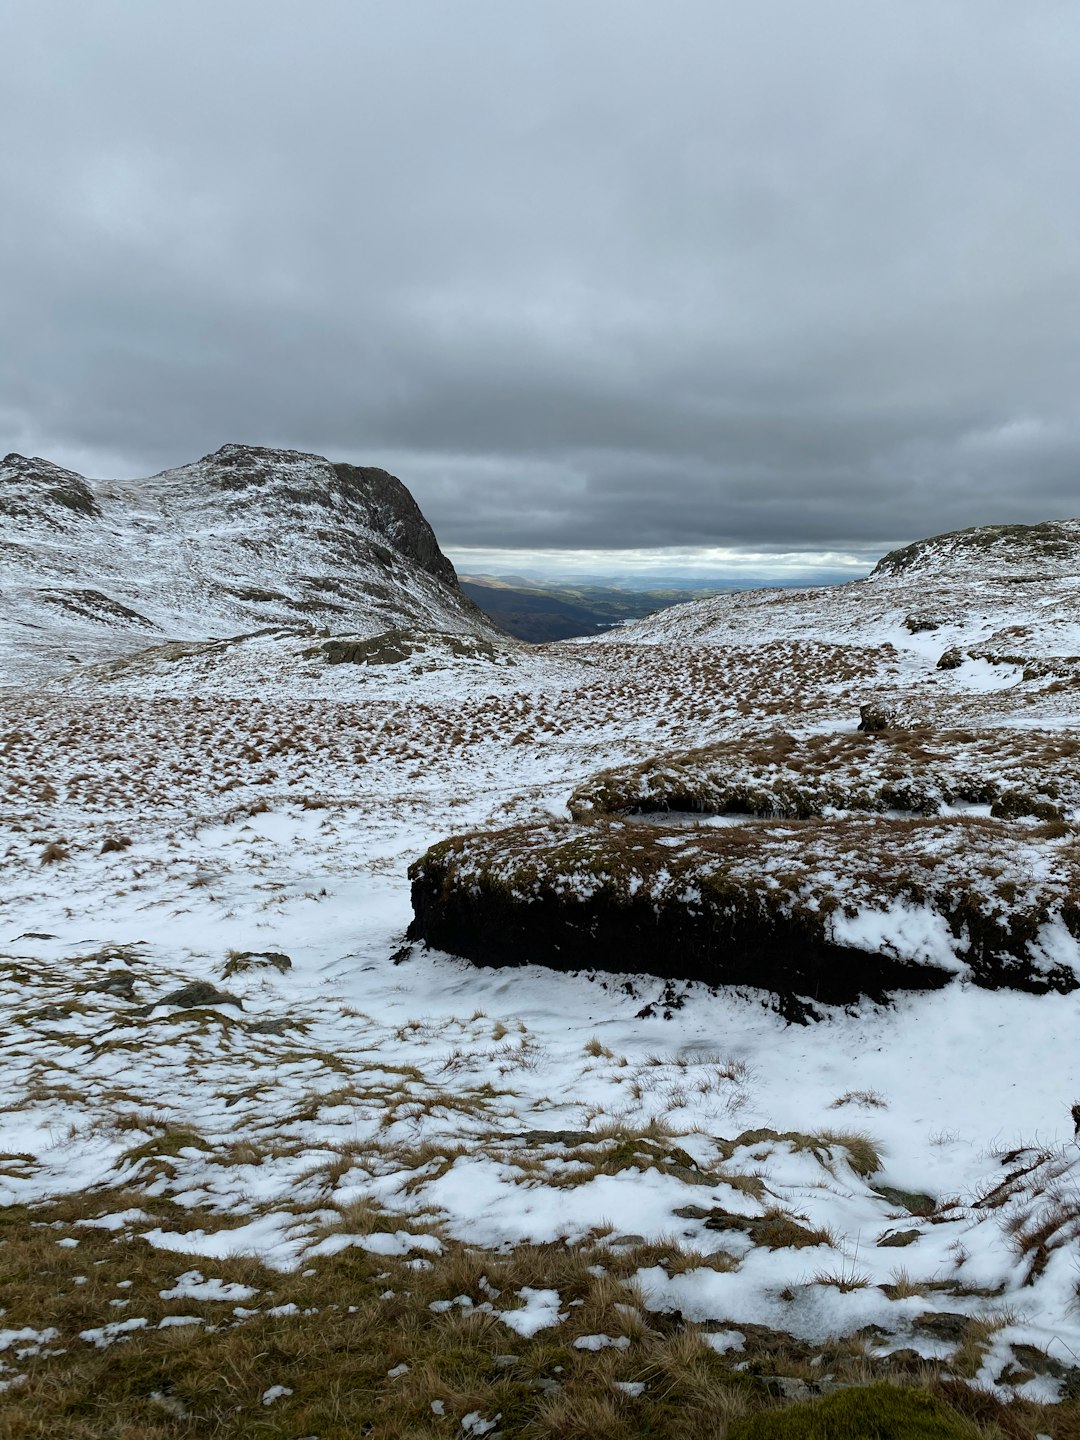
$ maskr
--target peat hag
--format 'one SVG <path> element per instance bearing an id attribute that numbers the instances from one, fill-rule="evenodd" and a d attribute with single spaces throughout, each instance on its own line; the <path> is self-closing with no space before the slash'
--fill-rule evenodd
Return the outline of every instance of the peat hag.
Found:
<path id="1" fill-rule="evenodd" d="M 900 990 L 940 988 L 958 976 L 984 987 L 1067 993 L 1079 986 L 1075 964 L 1080 921 L 1070 845 L 1040 831 L 1016 833 L 994 821 L 880 820 L 749 823 L 713 829 L 630 822 L 591 826 L 543 825 L 455 837 L 432 848 L 410 868 L 414 917 L 409 937 L 483 965 L 536 964 L 564 970 L 593 969 L 761 988 L 779 997 L 785 1012 L 799 1018 L 802 1000 L 839 1005 Z M 1033 881 L 1032 852 L 1041 845 L 1061 851 L 1052 878 Z"/>

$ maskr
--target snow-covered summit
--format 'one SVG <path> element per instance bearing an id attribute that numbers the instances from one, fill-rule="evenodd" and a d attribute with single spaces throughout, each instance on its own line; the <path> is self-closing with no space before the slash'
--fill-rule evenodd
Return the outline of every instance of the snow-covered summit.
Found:
<path id="1" fill-rule="evenodd" d="M 416 503 L 402 482 L 381 469 L 332 462 L 315 454 L 231 444 L 191 464 L 133 481 L 91 480 L 42 459 L 11 454 L 0 463 L 0 634 L 5 661 L 1 678 L 25 680 L 57 674 L 77 662 L 98 661 L 176 639 L 206 639 L 283 626 L 365 636 L 400 627 L 455 633 L 488 632 L 486 622 L 459 590 L 455 573 Z"/>
<path id="2" fill-rule="evenodd" d="M 1080 574 L 1080 520 L 1060 520 L 1028 525 L 1019 524 L 985 525 L 947 533 L 921 540 L 891 552 L 880 560 L 872 573 L 877 577 L 932 573 L 941 576 L 955 571 L 961 578 L 973 568 L 988 570 L 998 576 L 1036 581 Z"/>

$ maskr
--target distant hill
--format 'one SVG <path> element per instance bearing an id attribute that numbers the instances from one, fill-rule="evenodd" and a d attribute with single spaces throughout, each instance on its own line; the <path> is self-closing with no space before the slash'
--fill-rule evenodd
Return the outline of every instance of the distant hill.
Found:
<path id="1" fill-rule="evenodd" d="M 876 575 L 903 575 L 927 571 L 937 572 L 958 567 L 984 567 L 988 573 L 1006 573 L 1024 578 L 1047 578 L 1080 571 L 1080 520 L 1058 520 L 1026 525 L 1012 524 L 977 526 L 924 539 L 889 553 L 880 560 L 872 573 Z"/>
<path id="2" fill-rule="evenodd" d="M 685 589 L 631 590 L 613 586 L 539 584 L 517 577 L 510 580 L 487 576 L 464 575 L 460 578 L 461 590 L 505 632 L 517 638 L 534 643 L 598 634 L 628 620 L 639 619 L 661 609 L 708 597 L 719 592 L 711 588 Z"/>

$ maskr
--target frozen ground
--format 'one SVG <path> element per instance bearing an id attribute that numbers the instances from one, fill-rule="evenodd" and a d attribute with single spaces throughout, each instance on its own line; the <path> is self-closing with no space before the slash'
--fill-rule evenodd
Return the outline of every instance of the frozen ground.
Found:
<path id="1" fill-rule="evenodd" d="M 11 1205 L 93 1195 L 85 1222 L 175 1256 L 174 1323 L 203 1323 L 200 1299 L 224 1299 L 214 1263 L 244 1253 L 288 1272 L 349 1247 L 424 1261 L 433 1246 L 599 1241 L 613 1253 L 653 1245 L 636 1276 L 648 1309 L 706 1323 L 719 1348 L 740 1352 L 755 1325 L 813 1341 L 860 1331 L 869 1355 L 902 1350 L 943 1360 L 966 1344 L 969 1376 L 1006 1392 L 1053 1400 L 1080 1360 L 1080 1157 L 1069 1107 L 1080 1098 L 1076 1056 L 1080 993 L 1037 997 L 965 985 L 835 1013 L 812 1027 L 787 1026 L 762 996 L 535 968 L 490 971 L 402 944 L 411 915 L 406 867 L 435 839 L 475 827 L 565 816 L 568 797 L 594 771 L 676 748 L 784 729 L 801 736 L 855 729 L 860 703 L 883 693 L 907 697 L 949 725 L 1072 725 L 1076 693 L 1068 672 L 976 658 L 951 671 L 934 668 L 944 644 L 975 644 L 991 622 L 958 618 L 932 643 L 903 624 L 903 597 L 841 619 L 832 595 L 803 602 L 784 595 L 786 623 L 771 627 L 743 596 L 691 637 L 694 605 L 678 611 L 679 637 L 652 621 L 613 642 L 462 658 L 438 647 L 396 666 L 324 665 L 291 636 L 268 634 L 223 649 L 86 667 L 68 679 L 4 692 L 0 732 L 6 837 L 0 914 L 3 1054 L 0 1195 Z M 559 1292 L 533 1285 L 513 1303 L 447 1295 L 432 1303 L 485 1305 L 521 1336 L 564 1325 Z M 44 1320 L 21 1315 L 4 1336 L 2 1383 L 48 1338 Z M 114 1326 L 87 1327 L 81 1345 L 110 1346 L 146 1319 L 119 1311 Z M 56 1243 L 82 1244 L 74 1221 Z M 265 1302 L 236 1294 L 242 1316 Z M 615 1340 L 581 1335 L 586 1351 Z"/>

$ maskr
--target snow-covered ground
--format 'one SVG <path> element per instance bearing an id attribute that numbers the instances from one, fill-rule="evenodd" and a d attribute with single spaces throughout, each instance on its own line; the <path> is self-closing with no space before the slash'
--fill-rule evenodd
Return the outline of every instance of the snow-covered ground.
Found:
<path id="1" fill-rule="evenodd" d="M 1075 723 L 1077 693 L 1069 666 L 1077 591 L 1063 579 L 997 587 L 992 613 L 977 586 L 888 578 L 839 591 L 742 596 L 681 608 L 600 642 L 462 656 L 437 642 L 398 665 L 327 665 L 297 637 L 272 632 L 211 651 L 152 653 L 3 692 L 0 737 L 5 834 L 0 917 L 3 1052 L 0 1193 L 7 1204 L 98 1190 L 97 1223 L 175 1253 L 178 1289 L 213 1283 L 214 1258 L 242 1251 L 292 1271 L 325 1247 L 378 1244 L 423 1257 L 432 1227 L 477 1246 L 604 1237 L 613 1248 L 658 1238 L 713 1263 L 643 1267 L 638 1278 L 649 1306 L 705 1322 L 736 1350 L 746 1324 L 815 1339 L 877 1325 L 870 1348 L 948 1355 L 950 1315 L 987 1322 L 980 1380 L 997 1384 L 1019 1343 L 1072 1367 L 1080 1353 L 1080 1156 L 1069 1107 L 1080 1099 L 1076 1054 L 1080 996 L 981 991 L 958 979 L 942 990 L 831 1012 L 816 1026 L 787 1026 L 763 995 L 534 967 L 491 970 L 403 943 L 411 915 L 407 866 L 437 839 L 474 828 L 567 817 L 569 795 L 597 770 L 724 739 L 853 732 L 862 702 L 897 696 L 937 724 L 1051 728 Z M 325 1228 L 363 1200 L 398 1216 L 397 1229 L 377 1236 Z M 1015 657 L 935 668 L 945 647 L 975 648 L 1012 626 Z M 195 1229 L 166 1230 L 131 1196 L 169 1197 L 202 1218 Z M 559 1327 L 559 1296 L 539 1289 L 508 1325 Z M 913 630 L 904 619 L 931 589 L 938 631 Z M 776 1210 L 796 1229 L 772 1245 L 753 1224 Z M 1046 1373 L 1018 1380 L 1020 1392 L 1053 1399 L 1060 1382 Z M 1034 588 L 1050 603 L 1033 642 Z M 1024 668 L 1036 650 L 1058 666 Z"/>

